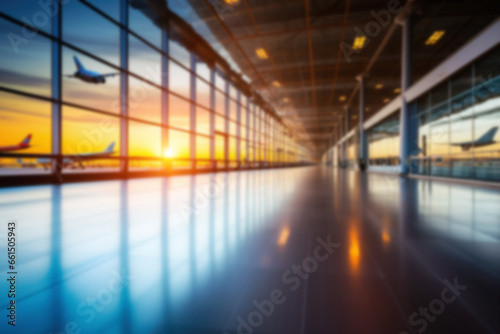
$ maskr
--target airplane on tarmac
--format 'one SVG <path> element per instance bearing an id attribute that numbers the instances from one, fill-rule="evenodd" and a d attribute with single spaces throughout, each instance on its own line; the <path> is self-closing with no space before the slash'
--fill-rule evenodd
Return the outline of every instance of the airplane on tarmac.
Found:
<path id="1" fill-rule="evenodd" d="M 32 137 L 32 135 L 30 134 L 22 140 L 19 144 L 10 146 L 1 146 L 0 148 L 0 152 L 4 152 L 15 151 L 30 148 L 30 141 Z"/>
<path id="2" fill-rule="evenodd" d="M 100 83 L 104 84 L 106 82 L 105 77 L 113 77 L 119 73 L 114 73 L 102 74 L 86 69 L 76 56 L 73 56 L 74 61 L 77 68 L 77 71 L 72 75 L 66 75 L 66 77 L 72 77 L 77 78 L 85 82 L 98 84 Z"/>
<path id="3" fill-rule="evenodd" d="M 108 157 L 115 153 L 114 148 L 116 142 L 112 142 L 104 151 L 91 153 L 81 154 L 74 158 L 64 158 L 62 164 L 62 168 L 76 168 L 75 165 L 76 163 L 81 169 L 85 169 L 84 168 L 82 161 Z M 52 159 L 48 158 L 38 158 L 37 161 L 38 164 L 42 165 L 45 170 L 49 169 L 51 167 Z"/>
<path id="4" fill-rule="evenodd" d="M 498 130 L 497 126 L 490 128 L 486 133 L 476 140 L 458 143 L 452 143 L 449 145 L 454 146 L 459 146 L 461 147 L 463 151 L 467 151 L 472 147 L 478 147 L 491 145 L 496 143 L 497 142 L 493 140 Z"/>

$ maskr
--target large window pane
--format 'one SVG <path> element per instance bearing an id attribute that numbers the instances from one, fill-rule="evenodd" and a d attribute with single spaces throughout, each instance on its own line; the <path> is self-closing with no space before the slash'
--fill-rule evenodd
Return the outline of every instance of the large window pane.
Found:
<path id="1" fill-rule="evenodd" d="M 109 73 L 117 73 L 115 70 L 93 59 L 80 54 L 68 48 L 63 48 L 63 65 L 62 63 L 63 74 L 62 91 L 63 101 L 80 105 L 86 107 L 116 113 L 120 113 L 120 97 L 119 76 L 104 79 L 106 83 L 93 83 L 85 82 L 77 78 L 67 76 L 76 72 L 76 66 L 74 58 L 76 56 L 85 68 L 102 74 Z"/>
<path id="2" fill-rule="evenodd" d="M 173 130 L 169 130 L 169 147 L 171 150 L 173 158 L 190 158 L 190 137 L 189 133 Z"/>
<path id="3" fill-rule="evenodd" d="M 36 94 L 48 96 L 51 94 L 51 83 L 50 79 L 51 71 L 51 43 L 47 38 L 37 35 L 23 43 L 17 44 L 16 37 L 12 35 L 18 28 L 18 26 L 2 19 L 0 19 L 0 50 L 1 57 L 0 66 L 0 85 L 10 88 Z"/>
<path id="4" fill-rule="evenodd" d="M 142 11 L 133 7 L 133 1 L 129 13 L 129 28 L 136 33 L 157 47 L 161 49 L 161 32 L 159 28 L 153 23 L 151 19 L 146 16 Z"/>
<path id="5" fill-rule="evenodd" d="M 68 42 L 90 53 L 118 66 L 119 64 L 119 28 L 115 25 L 79 1 L 69 1 L 64 5 L 63 26 L 63 39 Z"/>
<path id="6" fill-rule="evenodd" d="M 76 159 L 65 159 L 63 162 L 63 168 L 67 170 L 82 170 L 100 172 L 119 168 L 119 160 L 90 159 L 92 154 L 100 154 L 112 156 L 119 156 L 120 149 L 119 136 L 120 138 L 119 118 L 100 114 L 70 107 L 64 106 L 63 111 L 62 146 L 63 154 L 68 155 L 76 155 Z"/>
<path id="7" fill-rule="evenodd" d="M 190 68 L 190 53 L 188 50 L 178 43 L 172 40 L 169 40 L 169 56 L 173 58 L 179 62 L 187 68 Z"/>
<path id="8" fill-rule="evenodd" d="M 133 77 L 129 77 L 129 113 L 130 117 L 146 120 L 157 123 L 161 123 L 161 90 Z"/>
<path id="9" fill-rule="evenodd" d="M 190 128 L 190 103 L 182 99 L 172 95 L 169 95 L 169 125 L 173 127 L 189 130 Z"/>
<path id="10" fill-rule="evenodd" d="M 201 80 L 197 78 L 196 87 L 196 102 L 199 104 L 208 108 L 210 107 L 210 86 Z"/>
<path id="11" fill-rule="evenodd" d="M 149 125 L 137 122 L 130 121 L 129 124 L 129 147 L 128 151 L 130 156 L 153 157 L 162 157 L 161 145 L 162 141 L 161 140 L 161 127 Z"/>
<path id="12" fill-rule="evenodd" d="M 210 112 L 202 108 L 197 107 L 196 124 L 196 132 L 199 133 L 206 134 L 210 134 Z"/>
<path id="13" fill-rule="evenodd" d="M 51 153 L 51 104 L 40 100 L 28 98 L 8 93 L 0 92 L 0 146 L 16 146 L 25 140 L 30 134 L 29 145 L 27 148 L 17 150 L 13 147 L 11 153 L 38 153 L 47 154 Z M 43 166 L 38 163 L 37 159 L 27 158 L 18 159 L 16 158 L 2 158 L 0 161 L 0 175 L 6 174 L 31 173 L 38 172 Z"/>
<path id="14" fill-rule="evenodd" d="M 187 98 L 190 98 L 190 72 L 189 72 L 175 63 L 171 61 L 169 63 L 169 88 L 170 90 Z"/>
<path id="15" fill-rule="evenodd" d="M 384 166 L 399 165 L 399 148 L 400 144 L 399 129 L 399 124 L 400 120 L 399 113 L 396 114 L 383 121 L 372 128 L 368 132 L 368 145 L 369 161 L 370 167 L 375 166 Z"/>
<path id="16" fill-rule="evenodd" d="M 129 35 L 129 71 L 130 71 L 157 85 L 161 86 L 162 82 L 161 57 L 161 54 L 131 35 Z"/>
<path id="17" fill-rule="evenodd" d="M 48 9 L 49 13 L 40 7 L 39 0 L 24 0 L 22 1 L 2 1 L 1 7 L 1 11 L 10 16 L 19 20 L 25 20 L 29 24 L 39 30 L 49 33 L 51 32 L 51 19 L 49 14 L 53 12 L 52 8 Z M 23 34 L 23 26 L 16 26 L 13 30 L 9 31 L 20 37 L 26 38 L 31 35 Z M 18 37 L 11 35 L 10 39 Z"/>
<path id="18" fill-rule="evenodd" d="M 104 1 L 100 0 L 86 0 L 90 3 L 114 19 L 118 21 L 119 21 L 120 7 L 119 9 L 120 1 L 121 0 L 108 0 Z"/>

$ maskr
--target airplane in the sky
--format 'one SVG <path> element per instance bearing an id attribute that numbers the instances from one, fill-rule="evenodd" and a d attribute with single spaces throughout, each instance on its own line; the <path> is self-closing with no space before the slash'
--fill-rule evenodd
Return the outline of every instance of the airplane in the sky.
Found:
<path id="1" fill-rule="evenodd" d="M 15 151 L 29 148 L 30 146 L 30 141 L 32 137 L 32 135 L 30 134 L 22 140 L 19 144 L 10 146 L 1 146 L 0 148 L 0 152 L 4 152 Z"/>
<path id="2" fill-rule="evenodd" d="M 104 151 L 92 153 L 81 154 L 74 158 L 64 158 L 62 162 L 62 168 L 74 168 L 75 165 L 79 166 L 79 167 L 84 170 L 83 161 L 108 157 L 115 153 L 114 148 L 116 142 L 112 142 Z M 53 159 L 47 158 L 37 158 L 37 163 L 42 166 L 46 170 L 50 168 Z"/>
<path id="3" fill-rule="evenodd" d="M 451 143 L 451 146 L 459 146 L 461 147 L 463 151 L 467 151 L 471 148 L 474 147 L 478 147 L 490 145 L 497 143 L 493 140 L 498 130 L 498 126 L 494 127 L 490 128 L 487 132 L 478 139 L 477 140 L 458 143 Z"/>
<path id="4" fill-rule="evenodd" d="M 66 77 L 74 77 L 79 79 L 85 82 L 98 84 L 100 83 L 104 84 L 106 82 L 105 78 L 108 77 L 112 77 L 118 74 L 119 73 L 114 73 L 102 74 L 92 71 L 89 70 L 84 67 L 80 61 L 76 56 L 73 56 L 75 64 L 77 68 L 77 71 L 73 74 L 75 75 L 66 75 Z"/>

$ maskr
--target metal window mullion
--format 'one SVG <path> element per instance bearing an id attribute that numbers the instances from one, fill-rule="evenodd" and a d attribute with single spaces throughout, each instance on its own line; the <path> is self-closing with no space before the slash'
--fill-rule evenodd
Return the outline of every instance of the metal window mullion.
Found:
<path id="1" fill-rule="evenodd" d="M 249 162 L 250 148 L 250 104 L 250 100 L 247 96 L 246 103 L 246 125 L 245 123 L 246 129 L 246 159 L 247 163 Z"/>
<path id="2" fill-rule="evenodd" d="M 236 159 L 239 163 L 241 160 L 241 146 L 240 148 L 241 142 L 240 138 L 241 136 L 241 104 L 240 106 L 241 98 L 241 93 L 239 89 L 237 91 L 237 116 L 236 114 L 237 120 L 237 128 L 236 137 L 237 135 L 236 142 Z"/>
<path id="3" fill-rule="evenodd" d="M 121 161 L 120 171 L 125 175 L 128 173 L 128 167 L 129 163 L 128 156 L 128 135 L 129 123 L 127 118 L 128 116 L 128 75 L 126 74 L 128 71 L 128 35 L 126 27 L 128 27 L 128 21 L 129 17 L 128 8 L 128 0 L 120 0 L 120 21 L 121 25 L 120 32 L 120 66 L 121 70 L 120 77 L 120 113 L 121 117 L 120 122 L 120 156 L 127 158 Z"/>
<path id="4" fill-rule="evenodd" d="M 162 119 L 161 119 L 163 127 L 162 128 L 162 153 L 169 148 L 169 96 L 168 92 L 169 86 L 169 61 L 168 57 L 169 53 L 169 42 L 168 26 L 162 29 L 162 50 L 163 54 L 161 55 L 162 61 L 161 65 L 162 67 L 162 86 L 163 90 L 161 91 L 162 97 Z"/>
<path id="5" fill-rule="evenodd" d="M 210 123 L 209 127 L 210 139 L 210 150 L 211 168 L 216 168 L 215 159 L 215 111 L 216 93 L 215 84 L 216 77 L 216 73 L 215 69 L 211 69 L 210 76 L 210 81 L 211 85 L 210 88 L 210 110 L 211 108 L 210 117 Z"/>
<path id="6" fill-rule="evenodd" d="M 191 69 L 190 76 L 190 150 L 191 168 L 196 168 L 196 115 L 196 69 L 196 56 L 194 52 L 191 52 L 190 57 L 190 71 Z"/>
<path id="7" fill-rule="evenodd" d="M 52 150 L 52 154 L 57 155 L 56 161 L 52 165 L 52 172 L 55 177 L 53 182 L 61 182 L 62 166 L 62 106 L 61 102 L 62 94 L 62 39 L 62 4 L 56 1 L 56 5 L 58 8 L 56 13 L 52 18 L 52 33 L 55 38 L 51 42 L 52 53 L 51 56 L 51 71 L 52 79 L 51 96 L 53 100 L 51 114 L 51 123 L 52 135 L 51 140 Z"/>
<path id="8" fill-rule="evenodd" d="M 229 105 L 230 101 L 229 98 L 230 90 L 230 86 L 229 82 L 226 78 L 225 81 L 225 135 L 226 133 L 224 147 L 225 147 L 224 151 L 225 151 L 224 155 L 225 165 L 226 169 L 228 167 L 229 153 L 230 148 L 229 147 Z"/>

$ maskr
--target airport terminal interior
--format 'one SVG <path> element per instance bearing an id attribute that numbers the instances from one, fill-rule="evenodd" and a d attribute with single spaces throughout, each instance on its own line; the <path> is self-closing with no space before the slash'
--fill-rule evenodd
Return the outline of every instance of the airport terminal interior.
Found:
<path id="1" fill-rule="evenodd" d="M 494 0 L 22 0 L 0 2 L 0 259 L 0 333 L 91 334 L 171 333 L 176 334 L 327 334 L 389 333 L 500 334 L 500 1 Z"/>

